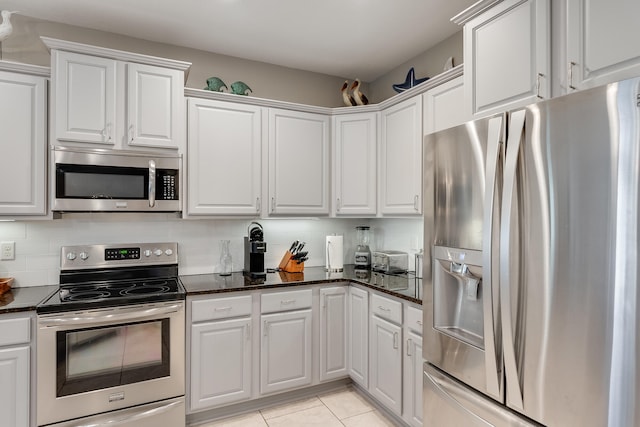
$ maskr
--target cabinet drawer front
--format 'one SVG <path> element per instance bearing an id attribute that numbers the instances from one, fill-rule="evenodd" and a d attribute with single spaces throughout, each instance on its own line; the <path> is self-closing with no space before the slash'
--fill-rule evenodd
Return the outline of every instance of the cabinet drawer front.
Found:
<path id="1" fill-rule="evenodd" d="M 29 343 L 30 339 L 30 318 L 16 318 L 14 319 L 0 320 L 0 331 L 3 331 L 0 335 L 0 346 L 14 345 L 16 344 Z"/>
<path id="2" fill-rule="evenodd" d="M 252 310 L 252 300 L 251 295 L 242 295 L 244 296 L 228 297 L 195 301 L 192 302 L 192 322 L 195 322 L 250 315 Z"/>
<path id="3" fill-rule="evenodd" d="M 380 296 L 376 294 L 372 294 L 371 303 L 371 310 L 373 314 L 391 321 L 397 324 L 402 324 L 402 303 Z"/>
<path id="4" fill-rule="evenodd" d="M 407 309 L 405 323 L 411 330 L 421 335 L 423 330 L 423 323 L 422 310 L 411 306 L 407 306 Z"/>
<path id="5" fill-rule="evenodd" d="M 261 313 L 288 311 L 312 307 L 312 292 L 310 288 L 305 290 L 291 291 L 262 294 L 261 299 Z"/>

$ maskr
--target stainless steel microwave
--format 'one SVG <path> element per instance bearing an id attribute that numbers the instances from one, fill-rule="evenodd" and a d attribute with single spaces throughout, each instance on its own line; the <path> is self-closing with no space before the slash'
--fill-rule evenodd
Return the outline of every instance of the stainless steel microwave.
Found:
<path id="1" fill-rule="evenodd" d="M 52 192 L 52 212 L 181 212 L 181 197 L 180 180 L 182 159 L 180 155 L 150 153 L 121 150 L 95 150 L 61 147 L 53 147 L 54 166 Z"/>

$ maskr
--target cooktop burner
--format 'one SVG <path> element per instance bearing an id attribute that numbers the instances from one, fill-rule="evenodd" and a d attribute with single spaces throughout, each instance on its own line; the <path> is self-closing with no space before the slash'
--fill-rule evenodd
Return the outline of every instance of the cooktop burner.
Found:
<path id="1" fill-rule="evenodd" d="M 36 307 L 38 313 L 50 313 L 165 301 L 180 300 L 186 298 L 186 293 L 178 278 L 177 259 L 177 243 L 157 243 L 153 244 L 101 245 L 62 247 L 60 286 L 48 299 Z"/>

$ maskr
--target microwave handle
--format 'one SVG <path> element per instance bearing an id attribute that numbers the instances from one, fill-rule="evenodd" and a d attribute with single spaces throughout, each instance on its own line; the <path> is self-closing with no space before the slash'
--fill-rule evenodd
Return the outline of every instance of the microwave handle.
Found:
<path id="1" fill-rule="evenodd" d="M 156 198 L 156 162 L 153 160 L 149 160 L 149 178 L 148 182 L 149 188 L 148 187 L 149 201 L 149 207 L 154 207 Z"/>

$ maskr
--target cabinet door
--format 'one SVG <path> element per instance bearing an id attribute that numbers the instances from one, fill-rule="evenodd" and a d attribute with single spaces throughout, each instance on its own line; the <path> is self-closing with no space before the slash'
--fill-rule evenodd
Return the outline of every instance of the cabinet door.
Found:
<path id="1" fill-rule="evenodd" d="M 25 427 L 29 426 L 29 416 L 30 412 L 29 401 L 30 393 L 29 389 L 30 379 L 29 375 L 30 357 L 30 348 L 26 346 L 24 347 L 11 347 L 0 350 L 0 412 L 2 418 L 1 425 L 20 427 Z"/>
<path id="2" fill-rule="evenodd" d="M 347 292 L 345 287 L 333 287 L 329 288 L 320 289 L 320 303 L 321 307 L 320 316 L 320 380 L 324 381 L 348 376 L 347 361 L 347 331 L 346 327 L 347 319 Z"/>
<path id="3" fill-rule="evenodd" d="M 231 215 L 235 214 L 256 215 L 260 213 L 261 168 L 261 120 L 262 108 L 255 106 L 191 98 L 188 102 L 188 192 L 187 215 Z"/>
<path id="4" fill-rule="evenodd" d="M 460 76 L 429 90 L 423 96 L 424 124 L 424 133 L 425 135 L 455 126 L 459 125 L 471 119 L 471 115 L 465 103 L 464 86 L 464 77 Z"/>
<path id="5" fill-rule="evenodd" d="M 403 369 L 404 379 L 403 383 L 404 387 L 403 400 L 403 418 L 409 425 L 417 427 L 422 427 L 423 421 L 422 385 L 423 369 L 422 346 L 422 337 L 408 330 L 405 342 L 404 360 Z"/>
<path id="6" fill-rule="evenodd" d="M 369 336 L 368 292 L 361 289 L 350 286 L 349 293 L 349 319 L 348 328 L 349 344 L 348 348 L 349 366 L 349 374 L 352 379 L 364 388 L 368 388 L 369 370 L 369 366 L 368 362 L 369 358 Z"/>
<path id="7" fill-rule="evenodd" d="M 398 415 L 402 415 L 402 332 L 401 327 L 386 321 L 376 316 L 371 316 L 370 352 L 371 368 L 371 374 L 369 391 L 377 400 Z"/>
<path id="8" fill-rule="evenodd" d="M 312 379 L 311 374 L 311 326 L 312 314 L 311 309 L 291 312 L 261 315 L 261 329 L 262 345 L 260 356 L 261 361 L 260 384 L 260 390 L 262 394 L 290 389 L 310 384 Z"/>
<path id="9" fill-rule="evenodd" d="M 114 145 L 116 140 L 116 61 L 109 59 L 67 52 L 52 50 L 53 113 L 54 133 L 55 139 L 61 141 L 73 141 Z"/>
<path id="10" fill-rule="evenodd" d="M 422 209 L 421 196 L 422 164 L 422 99 L 420 95 L 381 111 L 381 153 L 380 157 L 381 171 L 381 213 L 386 214 L 420 214 Z"/>
<path id="11" fill-rule="evenodd" d="M 129 63 L 127 67 L 127 113 L 128 117 L 126 133 L 128 145 L 178 149 L 183 145 L 184 135 L 184 115 L 183 111 L 184 103 L 183 72 L 154 66 Z"/>
<path id="12" fill-rule="evenodd" d="M 376 187 L 377 113 L 363 113 L 361 114 L 348 114 L 334 117 L 333 159 L 334 181 L 333 199 L 335 204 L 335 215 L 375 215 L 377 208 Z"/>
<path id="13" fill-rule="evenodd" d="M 637 22 L 640 15 L 640 2 L 625 0 L 568 0 L 567 26 L 568 60 L 567 66 L 569 90 L 587 88 L 638 76 L 640 72 L 640 44 L 636 41 L 640 40 L 640 27 Z"/>
<path id="14" fill-rule="evenodd" d="M 473 114 L 478 115 L 515 108 L 550 97 L 550 25 L 549 0 L 505 0 L 465 24 L 463 32 L 464 44 L 465 86 Z"/>
<path id="15" fill-rule="evenodd" d="M 329 215 L 328 197 L 329 179 L 329 117 L 321 114 L 304 113 L 285 110 L 269 109 L 269 116 L 269 214 Z"/>
<path id="16" fill-rule="evenodd" d="M 190 406 L 192 410 L 197 410 L 247 399 L 251 397 L 251 318 L 238 319 L 197 324 L 191 327 L 192 340 L 191 347 L 191 377 Z"/>
<path id="17" fill-rule="evenodd" d="M 0 159 L 2 159 L 0 170 L 0 214 L 29 215 L 46 215 L 46 114 L 46 80 L 41 77 L 30 76 L 0 71 L 0 127 L 2 134 L 0 141 Z"/>

